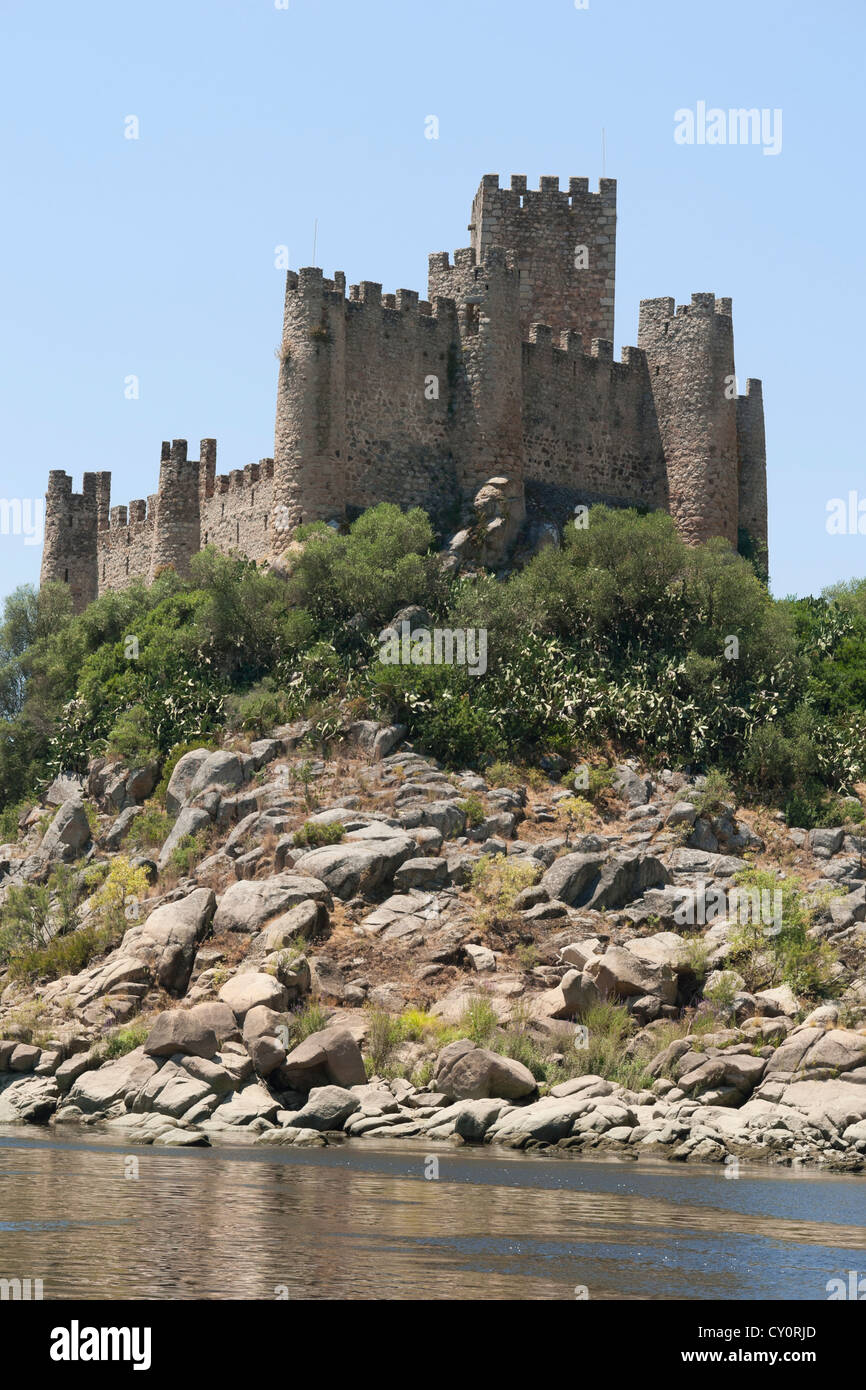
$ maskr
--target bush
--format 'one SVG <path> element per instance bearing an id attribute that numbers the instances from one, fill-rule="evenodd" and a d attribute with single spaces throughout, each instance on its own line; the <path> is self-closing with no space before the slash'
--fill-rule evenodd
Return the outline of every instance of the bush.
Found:
<path id="1" fill-rule="evenodd" d="M 706 776 L 704 783 L 690 798 L 701 816 L 717 814 L 723 806 L 735 804 L 736 799 L 728 775 L 717 769 L 712 769 Z"/>
<path id="2" fill-rule="evenodd" d="M 154 848 L 161 846 L 167 838 L 176 818 L 150 805 L 139 815 L 133 819 L 128 835 L 129 842 L 137 849 Z"/>
<path id="3" fill-rule="evenodd" d="M 478 1046 L 487 1046 L 499 1026 L 498 1015 L 488 999 L 482 996 L 471 1000 L 467 1005 L 459 1021 L 459 1032 Z"/>
<path id="4" fill-rule="evenodd" d="M 187 875 L 206 851 L 207 845 L 207 835 L 203 830 L 195 834 L 182 837 L 171 853 L 169 862 L 173 868 L 183 875 Z"/>
<path id="5" fill-rule="evenodd" d="M 479 904 L 478 919 L 484 927 L 498 926 L 508 922 L 513 914 L 515 901 L 519 893 L 525 888 L 535 883 L 540 875 L 541 865 L 536 869 L 529 865 L 511 862 L 504 854 L 484 855 L 473 868 L 470 883 L 471 890 Z"/>
<path id="6" fill-rule="evenodd" d="M 77 923 L 77 906 L 81 891 L 79 879 L 70 866 L 61 864 L 53 871 L 45 884 L 10 884 L 0 918 L 0 965 L 10 964 L 10 968 L 19 969 L 16 961 L 33 958 L 35 953 L 46 950 L 53 940 L 74 930 Z"/>
<path id="7" fill-rule="evenodd" d="M 140 1021 L 111 1033 L 101 1049 L 104 1060 L 113 1060 L 129 1053 L 144 1044 L 151 1030 L 151 1024 Z"/>
<path id="8" fill-rule="evenodd" d="M 153 584 L 105 594 L 74 616 L 63 584 L 18 591 L 7 600 L 0 628 L 0 812 L 17 808 L 60 770 L 83 771 L 90 758 L 111 748 L 135 763 L 159 755 L 164 773 L 154 800 L 161 802 L 176 759 L 191 746 L 214 746 L 227 725 L 256 734 L 287 718 L 312 718 L 319 740 L 338 734 L 350 709 L 406 725 L 415 745 L 450 766 L 485 767 L 493 785 L 547 786 L 537 766 L 542 752 L 584 750 L 588 761 L 633 755 L 668 767 L 676 762 L 733 779 L 749 794 L 785 807 L 807 827 L 837 813 L 834 798 L 866 777 L 866 581 L 851 582 L 816 598 L 773 600 L 750 563 L 720 539 L 688 547 L 667 514 L 593 507 L 587 528 L 567 527 L 562 548 L 548 547 L 510 577 L 451 577 L 437 552 L 431 521 L 420 511 L 385 505 L 370 509 L 340 533 L 322 524 L 300 528 L 301 546 L 282 575 L 209 547 L 194 558 L 187 579 L 167 570 Z M 391 666 L 380 661 L 379 631 L 403 607 L 416 602 L 452 628 L 484 628 L 488 633 L 488 669 L 481 679 L 462 666 Z M 588 789 L 565 778 L 576 793 L 596 805 L 605 797 L 609 769 L 592 767 Z M 724 659 L 729 635 L 739 636 L 739 660 Z M 140 643 L 136 662 L 125 656 L 129 633 Z M 15 833 L 14 816 L 6 815 L 4 839 Z M 730 786 L 721 785 L 716 799 L 730 800 Z"/>
<path id="9" fill-rule="evenodd" d="M 149 712 L 144 705 L 139 703 L 122 712 L 113 726 L 108 736 L 108 751 L 119 754 L 132 768 L 155 761 L 158 757 L 157 742 L 151 723 Z"/>
<path id="10" fill-rule="evenodd" d="M 460 809 L 464 812 L 468 825 L 474 828 L 480 825 L 486 818 L 486 811 L 483 801 L 476 795 L 470 795 L 457 803 Z"/>
<path id="11" fill-rule="evenodd" d="M 289 1036 L 289 1051 L 313 1033 L 320 1031 L 328 1026 L 328 1012 L 318 1002 L 310 1001 L 298 1010 L 291 1012 L 287 1017 L 287 1024 Z"/>
<path id="12" fill-rule="evenodd" d="M 815 914 L 797 879 L 789 877 L 777 878 L 769 871 L 750 868 L 735 875 L 735 884 L 764 893 L 781 892 L 781 925 L 770 930 L 760 921 L 741 922 L 733 938 L 729 964 L 741 974 L 751 992 L 785 983 L 799 996 L 816 1000 L 833 994 L 837 957 L 828 943 L 815 940 L 807 935 Z"/>
<path id="13" fill-rule="evenodd" d="M 325 823 L 306 821 L 294 834 L 293 839 L 295 846 L 305 846 L 311 848 L 338 843 L 345 837 L 345 827 L 337 822 Z"/>

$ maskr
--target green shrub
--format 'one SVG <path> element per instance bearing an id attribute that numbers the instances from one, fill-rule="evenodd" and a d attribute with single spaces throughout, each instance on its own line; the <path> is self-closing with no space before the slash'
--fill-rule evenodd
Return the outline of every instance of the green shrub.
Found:
<path id="1" fill-rule="evenodd" d="M 318 1002 L 309 1001 L 298 1010 L 290 1013 L 287 1017 L 287 1024 L 289 1036 L 290 1048 L 296 1046 L 311 1034 L 322 1030 L 328 1026 L 328 1012 Z"/>
<path id="2" fill-rule="evenodd" d="M 499 926 L 511 919 L 518 894 L 525 888 L 535 883 L 540 875 L 542 869 L 523 863 L 515 863 L 502 854 L 483 856 L 473 868 L 470 881 L 470 888 L 479 905 L 478 918 L 483 927 Z"/>
<path id="3" fill-rule="evenodd" d="M 476 795 L 470 795 L 456 803 L 464 813 L 468 824 L 472 828 L 479 826 L 486 818 L 486 811 L 483 801 Z"/>
<path id="4" fill-rule="evenodd" d="M 104 1060 L 112 1060 L 126 1055 L 144 1044 L 151 1030 L 152 1025 L 143 1021 L 138 1021 L 111 1034 L 104 1044 L 102 1049 Z"/>
<path id="5" fill-rule="evenodd" d="M 158 755 L 157 743 L 152 726 L 149 712 L 143 704 L 138 703 L 120 713 L 108 736 L 108 751 L 119 754 L 131 766 L 136 767 L 155 761 Z"/>
<path id="6" fill-rule="evenodd" d="M 129 842 L 137 849 L 157 848 L 161 846 L 167 838 L 176 818 L 152 806 L 150 806 L 133 819 L 128 835 Z"/>
<path id="7" fill-rule="evenodd" d="M 712 769 L 707 774 L 703 785 L 690 798 L 692 802 L 697 807 L 699 815 L 712 815 L 718 813 L 722 806 L 735 803 L 736 798 L 732 789 L 729 777 L 719 769 Z"/>
<path id="8" fill-rule="evenodd" d="M 338 843 L 345 837 L 345 827 L 340 823 L 336 822 L 326 823 L 307 821 L 294 833 L 294 845 L 312 848 Z"/>
<path id="9" fill-rule="evenodd" d="M 459 1020 L 459 1028 L 463 1036 L 467 1037 L 478 1046 L 486 1046 L 498 1028 L 499 1024 L 498 1015 L 488 999 L 481 996 L 469 1001 Z"/>
<path id="10" fill-rule="evenodd" d="M 195 834 L 182 837 L 172 851 L 169 861 L 172 867 L 184 875 L 188 874 L 198 861 L 205 854 L 207 847 L 207 836 L 205 832 L 201 831 Z"/>

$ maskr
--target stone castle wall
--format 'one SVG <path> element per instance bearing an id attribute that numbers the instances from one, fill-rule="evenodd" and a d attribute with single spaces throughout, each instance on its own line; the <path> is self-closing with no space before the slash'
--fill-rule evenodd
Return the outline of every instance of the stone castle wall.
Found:
<path id="1" fill-rule="evenodd" d="M 77 609 L 109 589 L 152 580 L 167 565 L 185 575 L 193 556 L 207 544 L 263 562 L 278 556 L 301 521 L 345 519 L 381 501 L 426 508 L 443 533 L 454 527 L 478 490 L 493 476 L 505 477 L 541 511 L 558 517 L 579 501 L 668 509 L 690 543 L 720 534 L 736 546 L 745 536 L 767 554 L 766 456 L 761 382 L 749 379 L 744 396 L 736 396 L 731 302 L 702 292 L 678 308 L 670 297 L 641 302 L 638 343 L 613 360 L 616 183 L 605 179 L 592 194 L 585 179 L 571 179 L 566 193 L 552 177 L 530 191 L 523 176 L 512 176 L 509 190 L 488 174 L 474 197 L 469 248 L 430 256 L 427 300 L 408 288 L 385 294 L 375 281 L 348 287 L 341 271 L 328 280 L 317 267 L 287 274 L 273 457 L 218 477 L 215 440 L 202 440 L 199 460 L 188 459 L 185 440 L 163 444 L 157 493 L 127 506 L 110 507 L 110 473 L 86 474 L 81 495 L 62 471 L 49 475 L 42 579 L 68 582 Z"/>

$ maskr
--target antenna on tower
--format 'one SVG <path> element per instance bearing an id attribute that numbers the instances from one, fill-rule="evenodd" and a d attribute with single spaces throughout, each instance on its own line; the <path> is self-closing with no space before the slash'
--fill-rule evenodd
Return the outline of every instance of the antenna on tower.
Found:
<path id="1" fill-rule="evenodd" d="M 314 267 L 317 265 L 317 241 L 318 219 L 315 219 L 314 226 L 313 258 L 312 263 Z"/>
<path id="2" fill-rule="evenodd" d="M 605 129 L 602 127 L 602 177 L 606 176 L 605 175 L 606 151 Z"/>

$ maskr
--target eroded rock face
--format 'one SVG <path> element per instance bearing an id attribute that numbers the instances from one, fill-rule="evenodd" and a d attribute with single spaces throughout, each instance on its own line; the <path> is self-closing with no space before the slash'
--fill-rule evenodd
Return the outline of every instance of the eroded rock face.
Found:
<path id="1" fill-rule="evenodd" d="M 836 1000 L 813 1010 L 785 984 L 748 994 L 731 952 L 736 923 L 696 918 L 708 972 L 696 974 L 694 937 L 677 930 L 681 900 L 702 887 L 727 888 L 757 838 L 731 805 L 698 816 L 694 782 L 684 774 L 661 772 L 656 784 L 625 763 L 616 779 L 620 809 L 569 845 L 558 805 L 572 793 L 555 782 L 567 764 L 554 754 L 542 762 L 551 786 L 494 786 L 474 771 L 448 771 L 410 749 L 382 756 L 382 726 L 359 720 L 337 764 L 325 753 L 307 762 L 321 809 L 313 811 L 290 767 L 264 769 L 297 741 L 287 730 L 229 757 L 198 750 L 177 765 L 174 787 L 177 836 L 207 824 L 214 853 L 190 865 L 188 882 L 148 871 L 165 897 L 116 949 L 74 976 L 39 986 L 58 1036 L 35 1043 L 14 1022 L 0 1044 L 0 1122 L 102 1123 L 139 1143 L 197 1144 L 241 1126 L 265 1144 L 324 1144 L 336 1128 L 357 1139 L 369 1136 L 650 1154 L 690 1162 L 720 1161 L 727 1155 L 866 1167 L 866 1034 L 838 1023 L 866 1016 L 866 984 L 845 959 Z M 576 1075 L 539 1100 L 534 1078 L 522 1065 L 463 1038 L 435 1057 L 432 1031 L 394 1047 L 387 1064 L 405 1075 L 367 1083 L 364 1065 L 371 1005 L 393 1016 L 415 1006 L 464 1029 L 467 1006 L 481 996 L 507 1029 L 516 1009 L 549 1066 L 568 1064 L 589 1010 L 602 999 L 623 1003 L 631 1019 L 635 1061 L 651 1058 L 639 1092 L 597 1076 Z M 87 793 L 100 811 L 94 854 L 121 844 L 141 807 L 127 805 L 133 776 L 115 759 L 88 777 Z M 510 919 L 493 927 L 481 919 L 470 877 L 482 856 L 496 854 L 526 875 Z M 44 882 L 52 861 L 38 850 L 44 808 L 33 808 L 19 820 L 23 845 L 0 846 L 0 911 L 7 882 Z M 717 981 L 738 991 L 714 1033 L 687 1034 L 651 1057 L 664 1020 L 677 1018 Z M 862 885 L 818 908 L 814 938 L 843 939 L 854 960 L 866 939 L 866 890 Z M 852 885 L 858 847 L 850 837 L 806 837 L 790 839 L 817 875 Z M 102 1063 L 102 1039 L 142 1008 L 151 1028 L 143 1047 L 116 1062 Z M 308 994 L 330 1023 L 295 1048 L 289 1042 L 300 998 Z M 318 851 L 295 843 L 303 821 L 343 825 L 345 839 Z M 14 981 L 0 1004 L 0 1025 L 28 993 Z M 59 809 L 80 798 L 76 788 L 61 787 Z M 468 794 L 483 802 L 467 824 Z M 165 1010 L 165 988 L 184 1002 Z M 73 1012 L 76 1037 L 60 1024 Z"/>
<path id="2" fill-rule="evenodd" d="M 153 912 L 141 926 L 131 928 L 124 936 L 120 951 L 122 956 L 131 956 L 147 965 L 155 982 L 169 993 L 179 995 L 185 993 L 192 970 L 197 946 L 209 930 L 216 908 L 216 899 L 212 890 L 201 887 L 179 901 L 164 904 Z"/>

